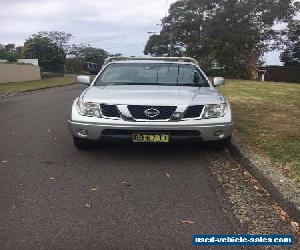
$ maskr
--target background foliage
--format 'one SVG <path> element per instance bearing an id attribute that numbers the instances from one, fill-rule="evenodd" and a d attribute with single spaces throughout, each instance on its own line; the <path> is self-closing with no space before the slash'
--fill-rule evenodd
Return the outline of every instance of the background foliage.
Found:
<path id="1" fill-rule="evenodd" d="M 159 35 L 152 35 L 147 42 L 144 53 L 157 56 L 170 54 L 170 50 L 173 57 L 183 55 L 196 57 L 205 71 L 215 68 L 226 68 L 231 75 L 242 78 L 257 78 L 257 67 L 263 54 L 267 51 L 275 48 L 279 48 L 283 45 L 282 38 L 282 30 L 276 29 L 276 24 L 281 23 L 292 23 L 295 15 L 299 9 L 299 5 L 295 4 L 293 0 L 283 0 L 279 1 L 275 0 L 180 0 L 172 4 L 169 10 L 169 15 L 162 19 L 162 29 Z"/>

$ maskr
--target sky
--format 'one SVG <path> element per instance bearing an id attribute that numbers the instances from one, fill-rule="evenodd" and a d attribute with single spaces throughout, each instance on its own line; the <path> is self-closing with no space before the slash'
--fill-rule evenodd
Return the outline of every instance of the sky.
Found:
<path id="1" fill-rule="evenodd" d="M 32 34 L 42 31 L 63 31 L 75 35 L 70 42 L 77 44 L 82 43 L 103 49 L 111 53 L 120 53 L 126 56 L 142 56 L 144 48 L 149 36 L 148 32 L 159 32 L 160 28 L 159 24 L 162 17 L 164 17 L 168 6 L 176 0 L 76 0 L 0 0 L 0 43 L 4 44 L 9 43 L 14 43 L 17 45 L 23 45 L 24 41 Z M 280 52 L 277 51 L 266 54 L 265 59 L 266 64 L 280 64 L 279 57 Z"/>

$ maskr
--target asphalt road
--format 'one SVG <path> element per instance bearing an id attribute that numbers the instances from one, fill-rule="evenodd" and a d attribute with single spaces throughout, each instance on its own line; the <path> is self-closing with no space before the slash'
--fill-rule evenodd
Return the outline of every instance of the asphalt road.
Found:
<path id="1" fill-rule="evenodd" d="M 0 249 L 167 249 L 191 249 L 191 239 L 193 234 L 243 233 L 242 227 L 234 220 L 226 201 L 226 196 L 208 168 L 211 159 L 214 155 L 223 153 L 192 145 L 157 146 L 115 145 L 102 145 L 90 151 L 80 151 L 74 147 L 71 135 L 68 130 L 67 121 L 72 101 L 84 87 L 75 85 L 34 92 L 14 97 L 0 99 Z"/>

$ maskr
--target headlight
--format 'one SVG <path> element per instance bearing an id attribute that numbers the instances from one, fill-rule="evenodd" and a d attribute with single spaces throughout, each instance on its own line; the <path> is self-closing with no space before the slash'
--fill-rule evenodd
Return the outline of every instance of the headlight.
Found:
<path id="1" fill-rule="evenodd" d="M 88 102 L 82 102 L 78 101 L 77 104 L 77 108 L 80 115 L 92 117 L 101 117 L 100 105 L 96 103 Z"/>
<path id="2" fill-rule="evenodd" d="M 213 104 L 205 105 L 204 110 L 203 117 L 204 119 L 215 118 L 223 117 L 225 115 L 225 111 L 226 105 L 225 103 L 223 104 Z"/>

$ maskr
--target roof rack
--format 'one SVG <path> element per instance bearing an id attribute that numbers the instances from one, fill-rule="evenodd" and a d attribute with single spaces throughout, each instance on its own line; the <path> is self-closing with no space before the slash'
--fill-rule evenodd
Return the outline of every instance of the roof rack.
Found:
<path id="1" fill-rule="evenodd" d="M 186 62 L 190 62 L 195 64 L 198 65 L 198 61 L 193 58 L 189 57 L 110 57 L 106 59 L 103 65 L 104 66 L 114 61 L 129 60 L 158 60 L 171 61 Z"/>

